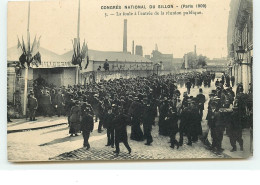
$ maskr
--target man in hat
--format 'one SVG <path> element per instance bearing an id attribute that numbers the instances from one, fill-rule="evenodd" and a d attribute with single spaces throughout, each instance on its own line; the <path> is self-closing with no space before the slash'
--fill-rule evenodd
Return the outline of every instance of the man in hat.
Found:
<path id="1" fill-rule="evenodd" d="M 54 98 L 55 100 L 54 99 L 55 104 L 55 108 L 56 108 L 58 115 L 59 118 L 62 113 L 63 112 L 65 103 L 64 96 L 62 93 L 61 89 L 58 90 L 58 91 L 58 95 L 57 93 Z"/>
<path id="2" fill-rule="evenodd" d="M 231 153 L 232 152 L 237 151 L 236 142 L 238 142 L 240 146 L 240 150 L 243 151 L 243 146 L 242 131 L 242 127 L 241 116 L 239 116 L 239 114 L 238 107 L 233 107 L 233 113 L 231 115 L 231 122 L 228 130 L 228 134 L 230 139 L 230 143 L 232 147 Z"/>
<path id="3" fill-rule="evenodd" d="M 90 132 L 94 131 L 93 130 L 94 124 L 93 117 L 90 113 L 91 110 L 88 108 L 86 108 L 83 112 L 81 123 L 81 129 L 84 140 L 83 145 L 85 147 L 87 147 L 87 151 L 90 147 L 90 145 L 88 141 L 89 140 Z"/>
<path id="4" fill-rule="evenodd" d="M 35 117 L 35 113 L 38 107 L 38 102 L 34 95 L 33 91 L 31 91 L 28 98 L 28 105 L 29 113 L 30 121 L 36 121 Z"/>
<path id="5" fill-rule="evenodd" d="M 80 130 L 80 119 L 82 111 L 81 110 L 80 102 L 81 101 L 77 100 L 76 99 L 75 104 L 71 109 L 69 117 L 70 127 L 69 133 L 72 134 L 69 136 L 73 136 L 73 133 L 77 137 Z"/>
<path id="6" fill-rule="evenodd" d="M 113 152 L 116 153 L 118 155 L 120 151 L 119 145 L 122 141 L 123 143 L 127 149 L 129 154 L 131 153 L 131 149 L 128 143 L 127 130 L 127 125 L 129 121 L 128 116 L 124 114 L 124 112 L 122 108 L 120 107 L 118 107 L 118 114 L 115 118 L 113 122 L 114 122 L 115 134 L 115 142 L 116 150 Z"/>
<path id="7" fill-rule="evenodd" d="M 199 90 L 199 93 L 196 98 L 197 100 L 199 111 L 199 112 L 201 119 L 202 119 L 204 108 L 204 104 L 206 100 L 205 95 L 204 96 L 203 91 L 201 87 Z"/>
<path id="8" fill-rule="evenodd" d="M 143 141 L 144 140 L 143 135 L 143 133 L 140 126 L 141 122 L 141 120 L 143 112 L 143 106 L 141 102 L 138 98 L 139 97 L 135 97 L 134 100 L 131 105 L 129 109 L 129 114 L 130 114 L 132 118 L 131 123 L 132 124 L 131 129 L 131 134 L 130 138 L 133 140 L 139 141 Z"/>
<path id="9" fill-rule="evenodd" d="M 176 135 L 178 131 L 178 116 L 176 110 L 178 109 L 170 107 L 169 109 L 168 116 L 169 120 L 168 118 L 168 124 L 170 140 L 171 146 L 169 147 L 174 148 L 176 144 L 178 150 L 179 147 L 179 144 L 176 139 Z"/>
<path id="10" fill-rule="evenodd" d="M 107 130 L 107 144 L 104 146 L 112 146 L 110 147 L 114 148 L 114 137 L 115 131 L 114 124 L 114 120 L 116 116 L 117 110 L 115 109 L 117 109 L 115 104 L 113 104 L 111 105 L 113 106 L 108 108 L 108 112 L 105 114 L 104 123 L 105 123 L 104 126 Z"/>
<path id="11" fill-rule="evenodd" d="M 186 83 L 187 93 L 190 94 L 190 90 L 192 85 L 189 79 Z"/>
<path id="12" fill-rule="evenodd" d="M 43 115 L 45 116 L 49 115 L 47 116 L 52 116 L 52 109 L 51 105 L 52 103 L 50 94 L 49 96 L 49 91 L 45 88 L 43 91 L 42 98 Z"/>
<path id="13" fill-rule="evenodd" d="M 160 135 L 169 136 L 169 133 L 167 127 L 167 123 L 166 118 L 168 114 L 169 108 L 170 107 L 169 102 L 167 97 L 164 97 L 164 98 L 159 108 L 159 133 Z"/>
<path id="14" fill-rule="evenodd" d="M 145 104 L 143 118 L 142 123 L 143 121 L 144 138 L 148 141 L 144 144 L 150 146 L 153 141 L 152 134 L 151 136 L 152 126 L 154 122 L 155 116 L 156 116 L 153 108 L 151 105 L 150 101 L 145 100 L 148 102 L 146 103 Z"/>
<path id="15" fill-rule="evenodd" d="M 179 146 L 182 146 L 183 144 L 183 139 L 184 133 L 185 133 L 188 139 L 188 143 L 187 144 L 191 146 L 192 145 L 191 130 L 191 123 L 193 118 L 190 117 L 191 113 L 191 111 L 189 107 L 188 107 L 191 102 L 191 99 L 187 99 L 187 104 L 183 104 L 182 110 L 180 116 L 180 124 L 179 129 L 180 135 L 179 142 Z"/>
<path id="16" fill-rule="evenodd" d="M 212 142 L 211 149 L 217 152 L 217 153 L 221 153 L 224 149 L 221 148 L 225 126 L 223 123 L 222 118 L 221 120 L 221 115 L 218 108 L 218 104 L 215 100 L 211 105 L 211 112 L 208 116 L 208 123 L 210 130 L 211 128 L 211 132 Z"/>

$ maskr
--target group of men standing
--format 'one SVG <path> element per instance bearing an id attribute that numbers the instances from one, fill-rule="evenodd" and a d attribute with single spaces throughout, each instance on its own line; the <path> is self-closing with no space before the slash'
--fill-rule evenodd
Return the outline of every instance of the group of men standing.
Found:
<path id="1" fill-rule="evenodd" d="M 207 135 L 202 138 L 202 128 L 201 124 L 206 98 L 201 87 L 203 80 L 205 85 L 210 87 L 210 82 L 215 80 L 215 75 L 204 73 L 186 73 L 184 74 L 172 74 L 160 76 L 154 75 L 147 77 L 141 77 L 126 79 L 103 80 L 98 83 L 92 83 L 86 86 L 75 85 L 67 88 L 51 89 L 49 91 L 45 88 L 41 91 L 40 96 L 43 100 L 39 102 L 39 106 L 36 98 L 32 95 L 29 104 L 35 110 L 41 107 L 44 114 L 48 115 L 51 109 L 50 107 L 54 107 L 58 115 L 64 114 L 68 116 L 68 120 L 70 128 L 69 134 L 77 136 L 81 131 L 84 139 L 84 147 L 90 148 L 88 140 L 94 126 L 94 120 L 99 121 L 98 132 L 103 132 L 102 127 L 107 130 L 107 142 L 105 146 L 116 147 L 115 154 L 120 153 L 119 143 L 123 143 L 130 154 L 132 150 L 128 143 L 127 126 L 131 127 L 130 139 L 140 142 L 145 141 L 145 145 L 151 146 L 153 139 L 151 132 L 157 124 L 156 117 L 158 117 L 159 134 L 170 138 L 170 147 L 173 148 L 183 146 L 183 137 L 186 136 L 188 140 L 187 145 L 191 145 L 201 137 L 205 144 L 208 144 Z M 223 115 L 229 113 L 223 113 L 221 109 L 227 109 L 234 105 L 234 101 L 238 99 L 233 92 L 231 87 L 224 88 L 223 84 L 219 83 L 209 96 L 210 100 L 208 106 L 207 118 L 209 127 L 211 131 L 212 142 L 211 149 L 218 152 L 222 152 L 221 144 L 224 130 L 227 129 L 230 137 L 230 141 L 234 151 L 236 151 L 235 142 L 238 141 L 242 150 L 243 149 L 242 128 L 239 124 L 237 116 L 242 109 L 240 104 L 234 107 L 230 114 L 223 119 Z M 190 96 L 190 88 L 199 86 L 198 96 Z M 184 81 L 188 92 L 184 92 L 182 98 L 178 87 L 183 85 Z M 175 136 L 178 132 L 181 134 L 178 142 Z M 32 120 L 36 118 L 32 115 Z"/>

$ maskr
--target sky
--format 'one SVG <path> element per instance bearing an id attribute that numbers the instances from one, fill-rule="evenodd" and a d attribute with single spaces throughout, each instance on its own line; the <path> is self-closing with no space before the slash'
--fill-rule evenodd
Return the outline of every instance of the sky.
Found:
<path id="1" fill-rule="evenodd" d="M 89 49 L 105 51 L 122 51 L 123 47 L 123 20 L 128 19 L 128 51 L 132 51 L 132 41 L 134 40 L 136 45 L 142 45 L 144 54 L 150 54 L 157 44 L 160 52 L 170 54 L 177 58 L 182 58 L 184 54 L 194 50 L 194 45 L 196 45 L 198 54 L 206 55 L 209 58 L 218 58 L 227 56 L 227 31 L 230 0 L 132 0 L 81 0 L 80 21 L 80 37 L 82 42 L 85 39 L 88 44 Z M 31 38 L 36 35 L 41 37 L 41 47 L 45 48 L 58 54 L 62 54 L 72 49 L 72 39 L 77 37 L 78 0 L 51 0 L 47 1 L 35 1 L 31 2 L 30 23 L 30 30 Z M 177 16 L 113 16 L 104 17 L 105 12 L 111 13 L 120 12 L 129 12 L 129 10 L 101 10 L 101 5 L 146 5 L 147 9 L 144 11 L 149 11 L 148 5 L 182 5 L 197 4 L 195 3 L 207 4 L 207 8 L 203 10 L 203 15 Z M 26 38 L 27 23 L 28 17 L 28 3 L 16 1 L 8 3 L 8 48 L 17 45 L 17 36 Z M 163 11 L 175 11 L 181 9 L 163 9 Z"/>

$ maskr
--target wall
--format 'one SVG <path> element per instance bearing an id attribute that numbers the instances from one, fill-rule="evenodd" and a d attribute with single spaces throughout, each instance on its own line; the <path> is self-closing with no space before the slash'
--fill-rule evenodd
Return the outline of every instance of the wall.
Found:
<path id="1" fill-rule="evenodd" d="M 76 84 L 76 68 L 64 68 L 63 71 L 64 69 L 63 76 L 63 84 L 61 84 L 65 86 L 72 85 Z"/>
<path id="2" fill-rule="evenodd" d="M 7 102 L 9 102 L 13 103 L 14 101 L 14 97 L 16 78 L 15 68 L 13 67 L 8 67 L 7 70 Z"/>
<path id="3" fill-rule="evenodd" d="M 69 67 L 65 68 L 52 68 L 38 69 L 34 69 L 33 74 L 33 79 L 36 80 L 40 74 L 42 78 L 45 79 L 48 84 L 52 84 L 58 87 L 63 86 L 73 85 L 76 84 L 76 68 L 74 67 Z"/>
<path id="4" fill-rule="evenodd" d="M 129 70 L 150 70 L 154 67 L 153 66 L 152 62 L 133 62 L 115 61 L 109 61 L 109 70 L 112 71 Z M 101 71 L 104 71 L 103 66 L 105 62 L 103 61 L 94 61 L 93 64 L 93 71 L 97 71 L 98 67 L 101 66 Z"/>

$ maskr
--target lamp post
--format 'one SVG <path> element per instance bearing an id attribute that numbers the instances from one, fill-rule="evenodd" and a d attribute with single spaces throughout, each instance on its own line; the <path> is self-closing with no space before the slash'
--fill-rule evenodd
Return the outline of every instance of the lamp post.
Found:
<path id="1" fill-rule="evenodd" d="M 230 63 L 228 67 L 229 67 L 230 72 L 230 76 L 232 76 L 232 69 L 233 67 L 231 63 Z"/>
<path id="2" fill-rule="evenodd" d="M 244 59 L 245 48 L 244 50 L 243 47 L 244 46 L 239 46 L 238 50 L 236 51 L 237 55 L 237 60 L 240 66 L 243 64 L 244 64 L 246 63 L 242 63 Z"/>

